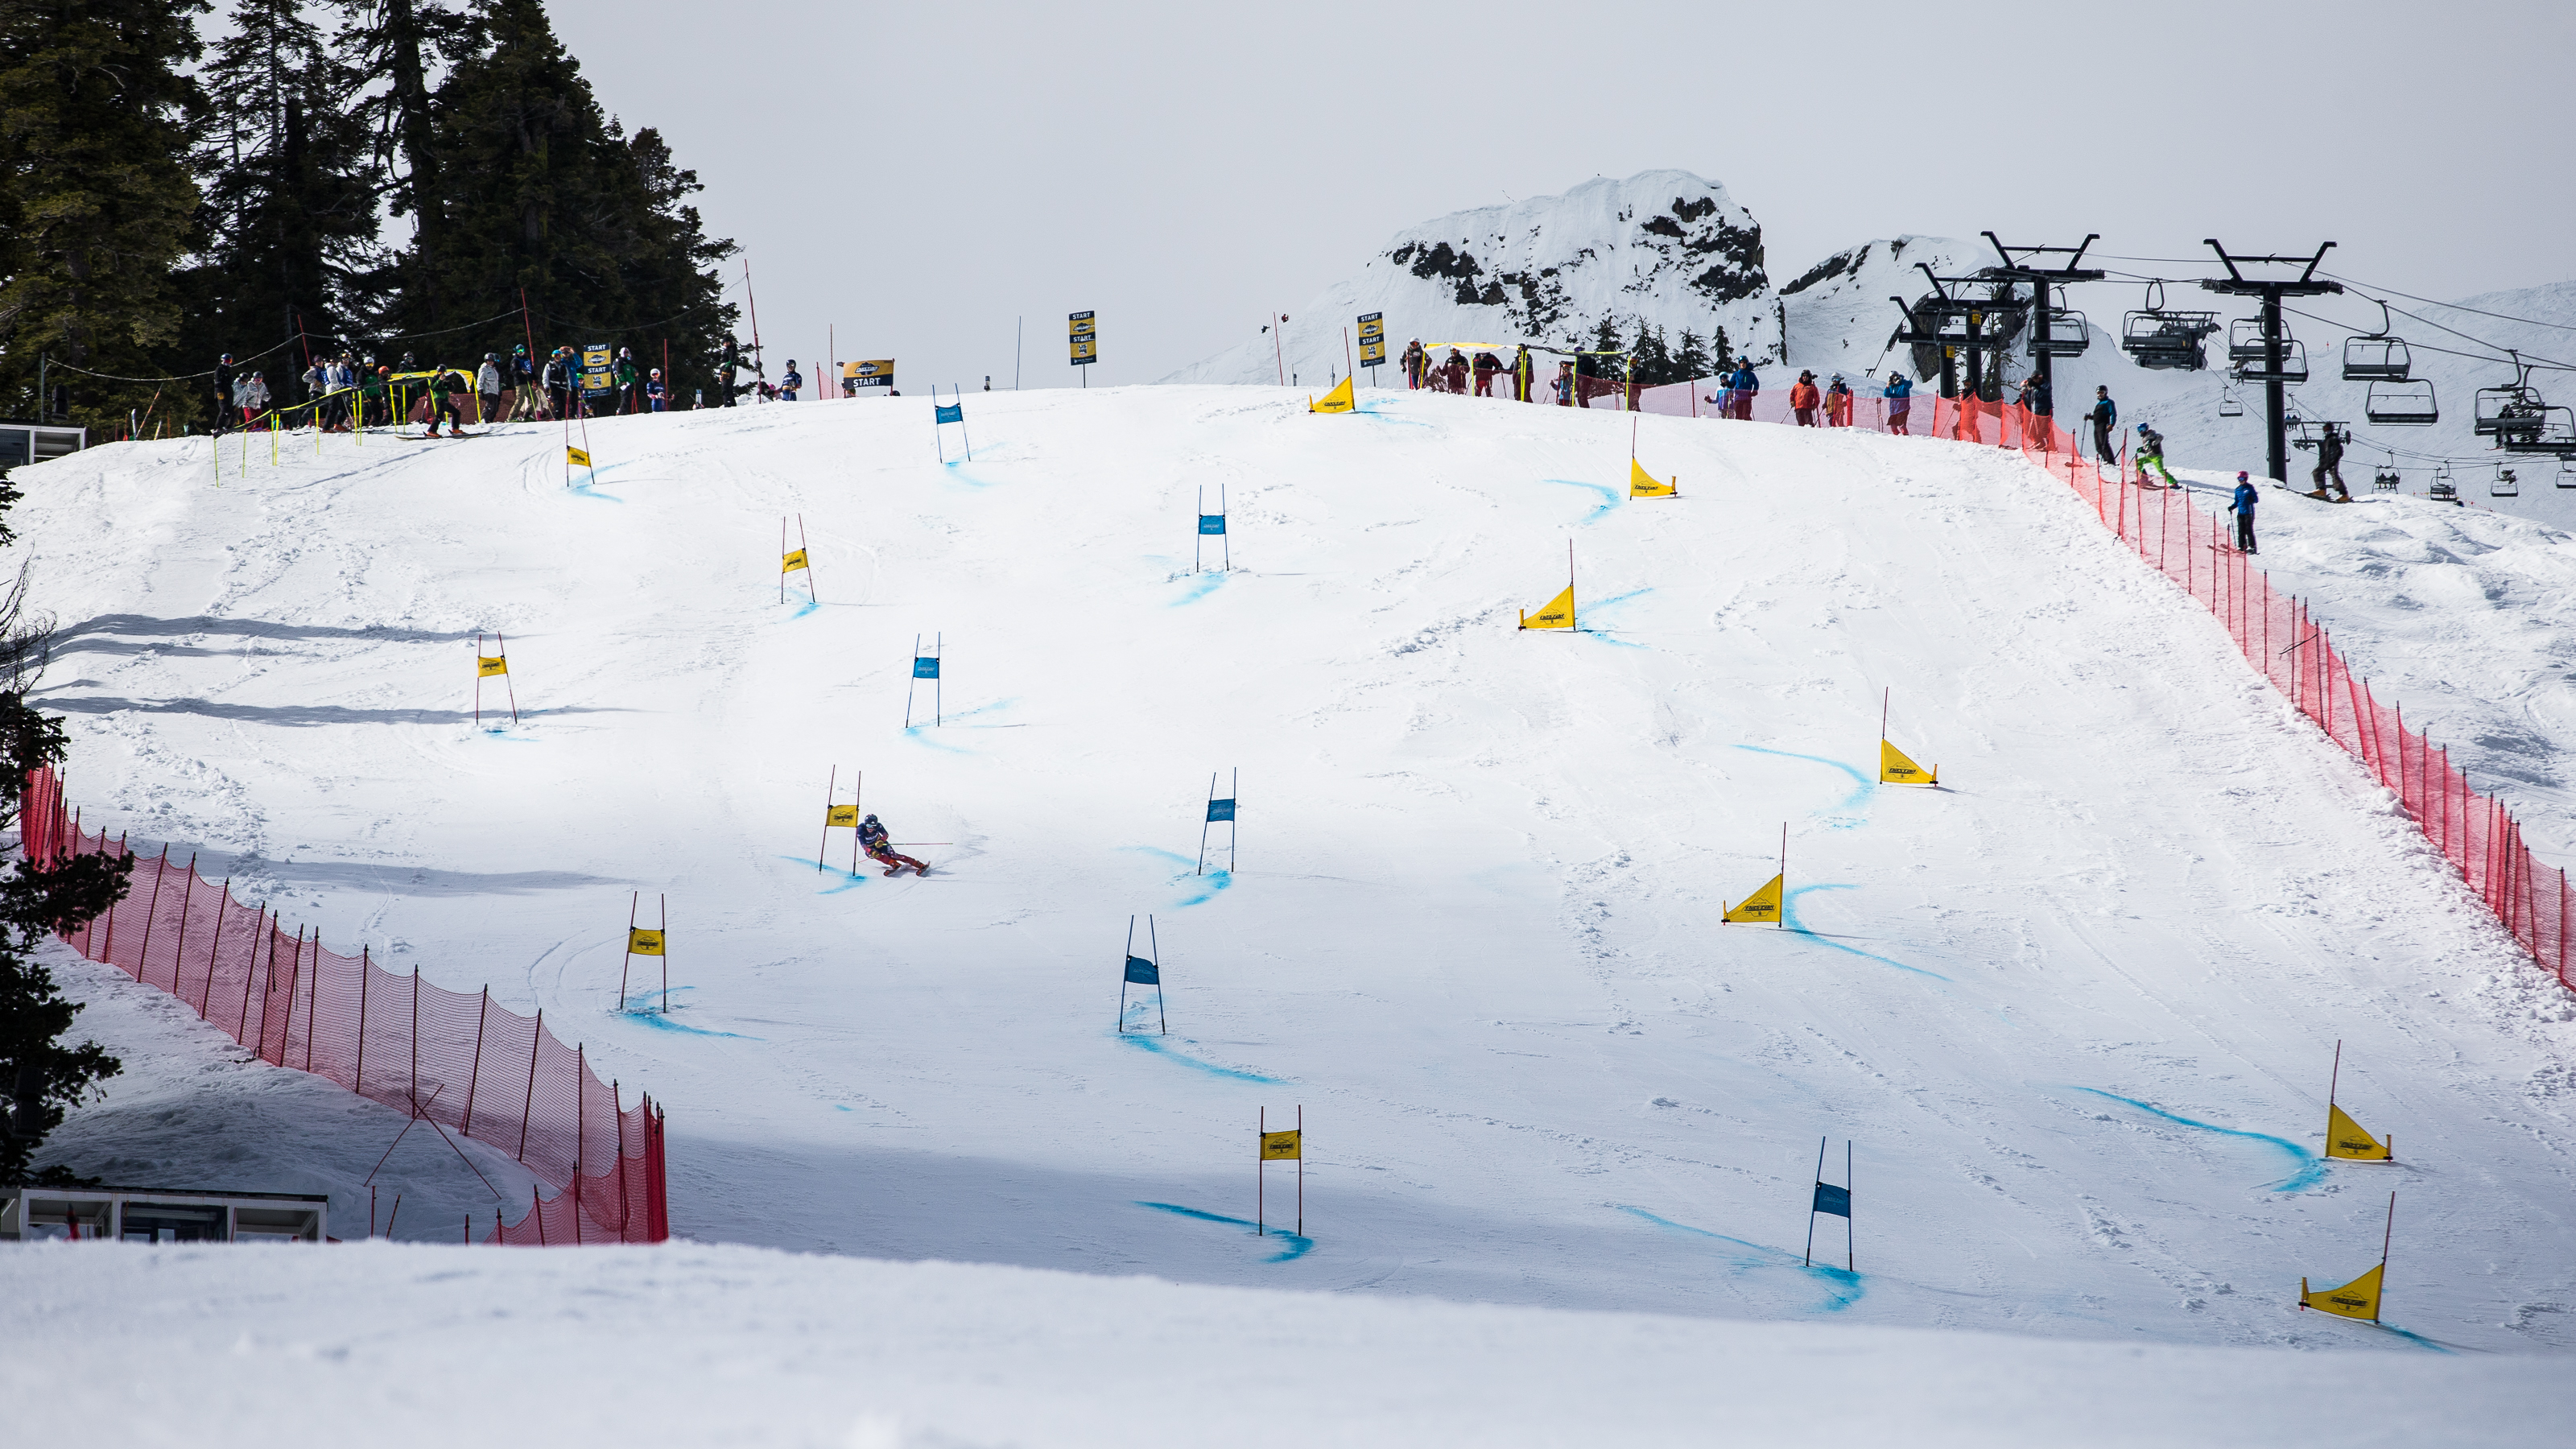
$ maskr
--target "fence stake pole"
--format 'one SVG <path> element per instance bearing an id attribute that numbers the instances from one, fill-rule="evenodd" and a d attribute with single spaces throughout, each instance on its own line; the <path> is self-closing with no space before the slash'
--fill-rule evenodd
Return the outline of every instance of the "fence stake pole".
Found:
<path id="1" fill-rule="evenodd" d="M 418 1061 L 419 1007 L 421 976 L 417 963 L 414 970 L 410 1040 L 410 1081 L 408 1089 L 408 1099 L 414 1116 L 424 1115 L 418 1097 Z"/>
<path id="2" fill-rule="evenodd" d="M 209 957 L 205 983 L 198 1008 L 202 1019 L 210 1020 L 208 1013 L 221 944 L 221 929 L 229 902 L 229 877 L 219 891 L 218 914 L 209 946 Z"/>
<path id="3" fill-rule="evenodd" d="M 612 1108 L 617 1131 L 615 1172 L 618 1189 L 619 1217 L 619 1236 L 621 1241 L 627 1240 L 630 1212 L 630 1196 L 626 1189 L 623 1127 L 624 1121 L 622 1106 L 619 1101 L 619 1084 L 612 1078 Z"/>
<path id="4" fill-rule="evenodd" d="M 104 955 L 95 958 L 113 965 L 113 940 L 116 921 L 115 909 L 113 905 L 107 915 L 108 929 Z M 121 832 L 118 847 L 119 858 L 127 858 L 131 856 L 130 848 L 127 843 L 130 832 Z"/>
<path id="5" fill-rule="evenodd" d="M 360 1008 L 358 1016 L 358 1043 L 351 1090 L 363 1095 L 363 1059 L 368 1019 L 367 1008 L 370 980 L 372 974 L 370 948 L 362 943 Z"/>
<path id="6" fill-rule="evenodd" d="M 312 1069 L 312 1057 L 318 1032 L 317 1017 L 318 1008 L 319 958 L 322 949 L 319 944 L 318 926 L 312 930 L 312 943 L 316 948 L 316 975 L 314 980 L 307 984 L 307 1051 L 305 1057 L 304 1070 L 310 1073 Z"/>
<path id="7" fill-rule="evenodd" d="M 581 1240 L 583 1210 L 581 1190 L 586 1149 L 586 1107 L 588 1075 L 584 1045 L 576 1044 L 576 1073 L 574 1079 L 576 1099 L 576 1155 L 572 1176 L 572 1189 L 576 1246 Z"/>
<path id="8" fill-rule="evenodd" d="M 277 1064 L 282 1067 L 291 1043 L 293 1020 L 293 998 L 298 987 L 302 985 L 300 970 L 304 928 L 299 926 L 292 961 L 287 1006 L 287 1016 L 281 1036 L 280 1052 Z M 311 1025 L 308 1012 L 308 1070 Z"/>
<path id="9" fill-rule="evenodd" d="M 236 1041 L 246 1044 L 247 1024 L 247 1009 L 253 985 L 258 975 L 259 937 L 254 936 L 250 957 L 245 966 L 245 981 L 239 1018 L 234 1036 Z M 265 927 L 269 923 L 264 905 L 258 912 L 261 925 Z"/>
<path id="10" fill-rule="evenodd" d="M 460 1135 L 472 1137 L 472 1117 L 479 1080 L 479 1065 L 489 1007 L 489 984 L 482 990 L 478 1011 L 478 1026 L 476 1042 L 469 1072 L 469 1088 Z"/>
<path id="11" fill-rule="evenodd" d="M 528 1132 L 529 1118 L 532 1113 L 533 1090 L 537 1069 L 538 1054 L 544 1031 L 542 1019 L 543 1010 L 540 1006 L 535 1021 L 536 1033 L 532 1036 L 531 1057 L 526 1101 L 523 1106 L 522 1133 L 516 1157 L 523 1163 Z"/>
<path id="12" fill-rule="evenodd" d="M 195 856 L 193 852 L 186 868 L 187 879 L 183 892 L 183 902 L 179 923 L 179 935 L 174 947 L 173 981 L 170 989 L 172 994 L 185 1002 L 182 979 L 185 931 L 189 914 L 192 908 L 193 888 L 196 877 L 193 867 Z"/>

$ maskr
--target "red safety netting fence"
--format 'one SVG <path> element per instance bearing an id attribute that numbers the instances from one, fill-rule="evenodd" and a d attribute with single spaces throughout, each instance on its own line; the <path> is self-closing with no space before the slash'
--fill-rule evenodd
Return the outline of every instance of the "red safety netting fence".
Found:
<path id="1" fill-rule="evenodd" d="M 1816 409 L 1814 423 L 2016 449 L 2094 506 L 2102 525 L 2216 616 L 2255 670 L 2401 799 L 2430 841 L 2513 936 L 2565 986 L 2576 989 L 2568 969 L 2570 896 L 2566 871 L 2540 862 L 2526 846 L 2520 825 L 2502 801 L 2475 791 L 2444 749 L 2403 723 L 2401 708 L 2380 705 L 2367 680 L 2354 674 L 2304 600 L 2281 594 L 2235 544 L 2228 521 L 2190 506 L 2180 489 L 2150 476 L 2122 451 L 2114 463 L 2084 459 L 2074 438 L 2052 419 L 2009 404 L 1925 396 L 1899 400 L 1867 395 L 1840 410 Z M 1732 397 L 1715 381 L 1641 389 L 1640 411 L 1773 422 L 1795 422 L 1785 388 Z"/>
<path id="2" fill-rule="evenodd" d="M 659 1242 L 668 1238 L 663 1114 L 648 1096 L 624 1109 L 616 1083 L 600 1081 L 580 1047 L 566 1048 L 544 1022 L 491 1003 L 488 990 L 461 994 L 382 967 L 363 949 L 355 959 L 325 948 L 302 928 L 290 935 L 275 916 L 235 900 L 226 885 L 206 882 L 188 861 L 131 852 L 123 840 L 86 832 L 65 806 L 60 780 L 46 769 L 30 775 L 20 824 L 25 857 L 40 867 L 83 854 L 133 855 L 131 888 L 116 908 L 63 939 L 86 956 L 178 998 L 266 1062 L 321 1076 L 360 1095 L 509 1153 L 554 1191 L 512 1225 L 496 1220 L 487 1242 L 534 1245 Z"/>

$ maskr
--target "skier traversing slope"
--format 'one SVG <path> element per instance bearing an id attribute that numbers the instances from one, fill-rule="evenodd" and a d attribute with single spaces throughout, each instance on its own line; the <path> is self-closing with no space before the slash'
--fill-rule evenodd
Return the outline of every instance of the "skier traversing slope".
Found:
<path id="1" fill-rule="evenodd" d="M 892 849 L 886 829 L 874 814 L 868 814 L 857 830 L 863 850 L 869 857 L 888 867 L 882 874 L 893 877 L 905 866 L 913 868 L 918 876 L 926 874 L 927 867 L 924 863 L 896 852 Z"/>

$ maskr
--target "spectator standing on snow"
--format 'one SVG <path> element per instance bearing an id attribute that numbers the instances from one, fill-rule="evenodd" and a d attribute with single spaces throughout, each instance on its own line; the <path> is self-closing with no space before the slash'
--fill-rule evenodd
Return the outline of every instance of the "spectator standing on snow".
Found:
<path id="1" fill-rule="evenodd" d="M 653 369 L 645 386 L 645 394 L 648 411 L 659 413 L 666 410 L 667 393 L 660 369 Z"/>
<path id="2" fill-rule="evenodd" d="M 777 390 L 780 401 L 793 402 L 798 400 L 797 394 L 804 382 L 797 370 L 797 361 L 791 357 L 787 362 L 787 367 Z"/>
<path id="3" fill-rule="evenodd" d="M 240 410 L 240 421 L 247 427 L 264 414 L 269 405 L 269 395 L 263 374 L 255 372 L 237 386 L 234 399 Z"/>
<path id="4" fill-rule="evenodd" d="M 1494 376 L 1503 370 L 1503 363 L 1492 351 L 1480 351 L 1473 360 L 1474 384 L 1474 395 L 1482 397 L 1490 397 Z"/>
<path id="5" fill-rule="evenodd" d="M 223 353 L 214 372 L 214 387 L 215 401 L 213 430 L 216 436 L 222 436 L 228 429 L 236 402 L 236 371 L 231 353 Z"/>
<path id="6" fill-rule="evenodd" d="M 2117 409 L 2106 386 L 2097 386 L 2097 398 L 2088 414 L 2092 424 L 2097 461 L 2106 464 L 2117 463 L 2117 456 L 2110 437 L 2117 424 Z"/>
<path id="7" fill-rule="evenodd" d="M 1409 341 L 1401 359 L 1408 390 L 1420 390 L 1424 385 L 1424 376 L 1426 368 L 1426 352 L 1418 338 Z"/>
<path id="8" fill-rule="evenodd" d="M 1555 406 L 1571 406 L 1573 386 L 1573 362 L 1560 360 L 1557 371 L 1550 383 Z"/>
<path id="9" fill-rule="evenodd" d="M 478 402 L 478 422 L 487 423 L 497 421 L 501 417 L 502 371 L 497 353 L 487 352 L 477 372 L 476 387 Z"/>
<path id="10" fill-rule="evenodd" d="M 509 381 L 514 395 L 509 416 L 514 420 L 533 421 L 542 415 L 535 365 L 529 355 L 525 343 L 516 345 L 508 367 Z"/>
<path id="11" fill-rule="evenodd" d="M 617 399 L 613 410 L 620 414 L 634 412 L 639 372 L 629 349 L 621 347 L 612 366 L 612 379 Z"/>
<path id="12" fill-rule="evenodd" d="M 1749 360 L 1739 360 L 1738 369 L 1727 379 L 1733 410 L 1731 415 L 1739 420 L 1751 420 L 1753 403 L 1760 390 L 1759 380 Z"/>
<path id="13" fill-rule="evenodd" d="M 1797 426 L 1806 427 L 1816 426 L 1815 414 L 1822 401 L 1812 371 L 1803 371 L 1790 391 L 1789 402 Z"/>
<path id="14" fill-rule="evenodd" d="M 1517 349 L 1511 368 L 1513 400 L 1524 403 L 1534 401 L 1534 360 L 1526 344 L 1520 344 Z"/>
<path id="15" fill-rule="evenodd" d="M 2248 554 L 2258 553 L 2255 534 L 2255 516 L 2257 501 L 2257 491 L 2251 483 L 2248 472 L 2239 471 L 2229 511 L 2236 515 L 2237 545 L 2240 550 Z"/>
<path id="16" fill-rule="evenodd" d="M 1835 374 L 1825 392 L 1825 405 L 1828 427 L 1850 427 L 1852 422 L 1853 393 L 1841 375 Z"/>
<path id="17" fill-rule="evenodd" d="M 1911 380 L 1897 372 L 1891 372 L 1882 393 L 1886 408 L 1886 422 L 1890 433 L 1896 435 L 1909 435 L 1908 426 L 1910 407 Z"/>
<path id="18" fill-rule="evenodd" d="M 563 350 L 559 348 L 548 356 L 540 371 L 540 385 L 548 400 L 550 417 L 568 417 L 567 379 L 568 371 Z"/>
<path id="19" fill-rule="evenodd" d="M 2312 497 L 2327 498 L 2328 479 L 2336 495 L 2340 495 L 2343 501 L 2349 501 L 2350 496 L 2340 475 L 2339 465 L 2344 452 L 2344 440 L 2341 430 L 2328 423 L 2318 445 L 2318 464 L 2312 472 L 2314 487 Z"/>

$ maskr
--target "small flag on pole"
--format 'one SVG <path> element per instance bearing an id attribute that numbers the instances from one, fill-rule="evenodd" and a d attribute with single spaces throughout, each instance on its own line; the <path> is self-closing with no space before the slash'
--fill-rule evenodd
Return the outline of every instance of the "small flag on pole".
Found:
<path id="1" fill-rule="evenodd" d="M 1882 739 L 1880 782 L 1938 785 L 1937 767 L 1929 771 L 1918 765 L 1889 741 Z"/>
<path id="2" fill-rule="evenodd" d="M 2300 1307 L 2376 1323 L 2379 1318 L 2385 1268 L 2383 1264 L 2374 1267 L 2358 1278 L 2340 1287 L 2311 1292 L 2306 1277 L 2301 1279 Z"/>
<path id="3" fill-rule="evenodd" d="M 664 955 L 664 932 L 658 929 L 636 928 L 630 927 L 628 948 L 629 954 L 655 956 Z"/>
<path id="4" fill-rule="evenodd" d="M 1310 413 L 1346 413 L 1355 411 L 1356 406 L 1353 379 L 1346 377 L 1319 401 L 1310 398 Z"/>
<path id="5" fill-rule="evenodd" d="M 1302 1129 L 1261 1133 L 1260 1156 L 1264 1161 L 1287 1160 L 1302 1160 Z"/>
<path id="6" fill-rule="evenodd" d="M 782 568 L 782 573 L 808 569 L 807 549 L 800 548 L 785 554 Z"/>
<path id="7" fill-rule="evenodd" d="M 489 677 L 508 674 L 506 657 L 492 656 L 478 656 L 478 677 Z"/>
<path id="8" fill-rule="evenodd" d="M 1124 958 L 1117 1029 L 1122 1035 L 1125 1031 L 1127 998 L 1129 986 L 1155 986 L 1158 1033 L 1167 1034 L 1168 1026 L 1159 967 L 1159 947 L 1152 916 L 1147 917 L 1149 932 L 1149 957 L 1139 957 L 1133 953 L 1133 927 L 1136 919 L 1131 915 Z"/>
<path id="9" fill-rule="evenodd" d="M 856 828 L 860 823 L 860 812 L 857 804 L 841 805 L 827 805 L 826 828 Z"/>
<path id="10" fill-rule="evenodd" d="M 1159 968 L 1155 962 L 1131 955 L 1126 958 L 1124 981 L 1129 984 L 1142 985 L 1160 985 Z"/>
<path id="11" fill-rule="evenodd" d="M 1678 497 L 1678 476 L 1669 482 L 1659 481 L 1646 471 L 1638 461 L 1632 458 L 1631 469 L 1631 498 Z"/>
<path id="12" fill-rule="evenodd" d="M 567 446 L 567 462 L 572 466 L 585 468 L 591 466 L 591 457 L 585 449 Z"/>
<path id="13" fill-rule="evenodd" d="M 2392 1149 L 2361 1127 L 2339 1107 L 2330 1103 L 2326 1156 L 2334 1158 L 2365 1161 L 2386 1161 L 2392 1158 Z"/>

